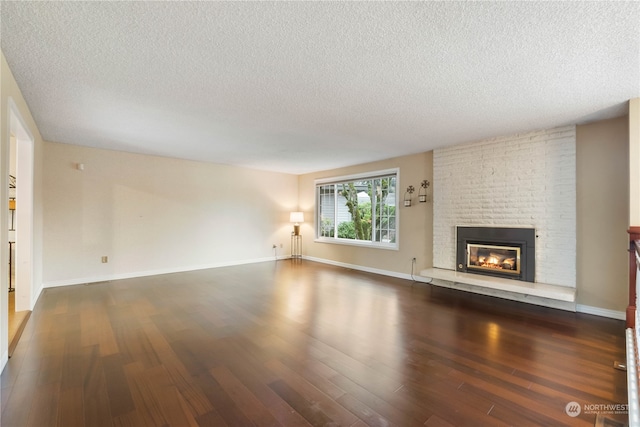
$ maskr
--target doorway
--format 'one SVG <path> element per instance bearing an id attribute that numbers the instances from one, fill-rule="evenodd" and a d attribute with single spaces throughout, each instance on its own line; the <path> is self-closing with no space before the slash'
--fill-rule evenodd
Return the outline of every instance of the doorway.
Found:
<path id="1" fill-rule="evenodd" d="M 34 140 L 24 123 L 12 99 L 9 99 L 10 128 L 9 173 L 9 221 L 7 225 L 9 229 L 7 246 L 9 250 L 11 262 L 8 279 L 10 284 L 8 302 L 8 356 L 10 357 L 15 348 L 33 307 L 33 287 L 32 280 L 33 258 L 33 208 Z"/>

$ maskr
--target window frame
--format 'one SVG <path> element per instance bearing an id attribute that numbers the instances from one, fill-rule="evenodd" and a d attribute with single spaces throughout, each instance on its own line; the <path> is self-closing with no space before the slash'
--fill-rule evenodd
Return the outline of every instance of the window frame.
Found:
<path id="1" fill-rule="evenodd" d="M 315 221 L 314 242 L 354 246 L 390 250 L 399 250 L 400 242 L 400 199 L 399 195 L 400 181 L 400 168 L 392 168 L 390 169 L 380 170 L 340 176 L 323 178 L 314 180 L 314 189 L 316 202 L 314 216 Z M 396 184 L 395 193 L 395 243 L 377 242 L 369 240 L 361 240 L 322 236 L 320 230 L 321 225 L 320 210 L 320 194 L 319 187 L 325 185 L 331 185 L 342 184 L 357 181 L 372 180 L 378 178 L 386 177 L 395 175 Z M 337 196 L 336 199 L 336 207 L 334 210 L 334 227 L 337 228 Z M 375 201 L 371 200 L 372 207 Z"/>

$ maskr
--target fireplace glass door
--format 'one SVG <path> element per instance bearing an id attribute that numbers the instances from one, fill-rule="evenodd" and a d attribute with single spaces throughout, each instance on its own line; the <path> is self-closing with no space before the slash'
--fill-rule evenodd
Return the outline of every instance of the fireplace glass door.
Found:
<path id="1" fill-rule="evenodd" d="M 520 275 L 520 258 L 521 254 L 520 247 L 488 245 L 482 244 L 467 244 L 467 270 L 478 270 L 507 275 Z"/>

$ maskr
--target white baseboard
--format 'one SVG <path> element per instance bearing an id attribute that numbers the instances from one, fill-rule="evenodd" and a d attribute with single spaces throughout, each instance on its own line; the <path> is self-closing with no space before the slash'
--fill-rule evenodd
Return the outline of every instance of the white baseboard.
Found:
<path id="1" fill-rule="evenodd" d="M 42 288 L 51 288 L 55 287 L 76 285 L 117 280 L 143 277 L 166 274 L 186 272 L 193 271 L 216 268 L 257 263 L 263 262 L 280 260 L 290 258 L 287 256 L 281 256 L 276 258 L 272 257 L 216 263 L 202 265 L 143 271 L 88 277 L 45 282 L 42 284 Z"/>
<path id="2" fill-rule="evenodd" d="M 351 264 L 325 259 L 305 256 L 302 258 L 312 261 L 366 272 L 415 281 L 425 283 L 432 283 L 433 279 L 415 275 L 413 277 L 409 274 L 402 273 Z M 626 316 L 625 312 L 606 309 L 578 304 L 572 304 L 571 307 L 562 307 L 551 305 L 548 303 L 542 303 L 522 300 L 521 302 L 533 303 L 537 305 L 543 305 L 568 311 L 572 311 L 620 320 L 625 320 Z"/>
<path id="3" fill-rule="evenodd" d="M 576 311 L 581 313 L 588 314 L 620 320 L 626 320 L 626 313 L 622 311 L 619 311 L 590 306 L 578 304 L 576 306 Z"/>
<path id="4" fill-rule="evenodd" d="M 304 256 L 303 259 L 326 264 L 347 268 L 360 271 L 382 275 L 425 283 L 431 283 L 431 279 L 419 276 L 417 272 L 413 275 L 409 274 L 396 272 L 368 267 L 352 264 L 344 263 L 336 261 L 320 258 Z"/>
<path id="5" fill-rule="evenodd" d="M 184 272 L 223 267 L 257 263 L 278 260 L 284 260 L 292 258 L 286 255 L 276 257 L 269 257 L 220 263 L 215 263 L 204 265 L 154 270 L 99 276 L 80 278 L 47 282 L 43 283 L 37 296 L 34 300 L 32 305 L 34 306 L 43 288 L 48 288 L 116 280 Z M 432 279 L 417 275 L 417 271 L 414 275 L 369 267 L 341 262 L 320 258 L 304 256 L 303 259 L 360 271 L 424 283 L 431 283 Z M 626 316 L 625 312 L 584 305 L 576 304 L 575 309 L 577 312 L 615 319 L 621 320 L 625 320 Z M 3 359 L 0 359 L 1 364 Z"/>
<path id="6" fill-rule="evenodd" d="M 0 359 L 0 373 L 2 373 L 5 367 L 8 362 L 8 349 L 2 356 Z"/>
<path id="7" fill-rule="evenodd" d="M 38 300 L 44 288 L 43 284 L 41 284 L 36 291 L 32 297 L 30 310 L 33 311 Z"/>

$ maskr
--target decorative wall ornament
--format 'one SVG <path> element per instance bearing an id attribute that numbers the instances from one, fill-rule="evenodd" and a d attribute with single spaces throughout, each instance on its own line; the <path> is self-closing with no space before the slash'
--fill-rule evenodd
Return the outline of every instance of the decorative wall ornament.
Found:
<path id="1" fill-rule="evenodd" d="M 428 201 L 429 200 L 428 193 L 428 189 L 430 186 L 430 182 L 426 179 L 421 182 L 421 189 L 420 187 L 418 198 L 420 203 L 424 203 Z"/>
<path id="2" fill-rule="evenodd" d="M 415 190 L 415 189 L 411 184 L 407 189 L 404 196 L 404 206 L 406 207 L 410 207 L 411 205 L 411 195 Z"/>

